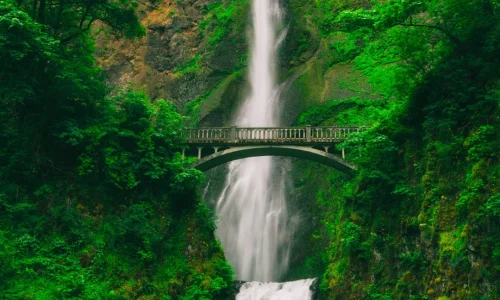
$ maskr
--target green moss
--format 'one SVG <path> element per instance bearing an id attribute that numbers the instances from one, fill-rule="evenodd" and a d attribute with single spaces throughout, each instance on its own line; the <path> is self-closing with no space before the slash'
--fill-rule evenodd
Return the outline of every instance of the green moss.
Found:
<path id="1" fill-rule="evenodd" d="M 219 1 L 213 2 L 206 6 L 205 17 L 199 24 L 199 32 L 200 36 L 208 36 L 208 44 L 213 47 L 228 36 L 231 32 L 242 25 L 245 20 L 242 13 L 246 8 L 248 4 L 246 1 L 240 0 L 236 1 L 230 1 L 226 3 L 220 2 Z"/>
<path id="2" fill-rule="evenodd" d="M 384 25 L 393 8 L 391 2 L 374 4 L 377 9 L 370 12 L 368 4 L 362 9 L 351 1 L 316 1 L 317 8 L 324 12 L 313 19 L 320 24 L 323 37 L 328 38 L 327 47 L 318 49 L 316 66 L 323 66 L 323 71 L 313 67 L 303 68 L 297 84 L 299 92 L 309 98 L 323 98 L 325 76 L 345 58 L 362 74 L 361 80 L 335 80 L 338 89 L 367 94 L 345 98 L 334 96 L 305 110 L 297 120 L 297 125 L 363 125 L 370 129 L 340 146 L 347 149 L 347 159 L 358 165 L 360 171 L 356 178 L 347 179 L 307 162 L 295 172 L 306 174 L 312 186 L 301 185 L 300 193 L 316 194 L 315 208 L 310 213 L 320 219 L 318 227 L 310 235 L 311 254 L 321 252 L 329 254 L 321 284 L 326 299 L 358 298 L 391 299 L 413 299 L 444 297 L 475 298 L 482 292 L 487 300 L 498 296 L 498 289 L 484 286 L 481 282 L 497 283 L 498 279 L 499 243 L 497 204 L 498 186 L 498 120 L 494 117 L 498 112 L 498 75 L 482 80 L 468 76 L 487 70 L 494 60 L 471 67 L 470 63 L 480 57 L 491 57 L 491 49 L 482 48 L 475 43 L 485 39 L 485 35 L 463 36 L 465 43 L 472 46 L 466 49 L 452 46 L 443 39 L 433 41 L 430 32 L 402 28 L 398 26 Z M 482 23 L 472 15 L 461 14 L 461 20 Z M 428 13 L 440 15 L 444 10 L 435 10 L 431 3 Z M 427 70 L 416 71 L 421 62 L 425 64 Z M 340 18 L 335 12 L 350 8 Z M 321 56 L 322 52 L 330 54 L 328 58 Z M 314 176 L 305 170 L 315 170 Z"/>
<path id="3" fill-rule="evenodd" d="M 189 116 L 190 124 L 191 126 L 195 126 L 201 119 L 218 109 L 221 109 L 222 103 L 228 92 L 229 87 L 234 83 L 241 79 L 243 75 L 243 71 L 237 71 L 221 80 L 214 88 L 206 93 L 200 97 L 186 104 L 185 109 L 185 114 Z M 230 99 L 230 101 L 234 106 L 234 99 Z"/>
<path id="4" fill-rule="evenodd" d="M 188 61 L 185 65 L 177 68 L 174 72 L 174 76 L 176 77 L 180 77 L 184 76 L 188 73 L 192 73 L 192 74 L 196 75 L 200 73 L 201 69 L 200 61 L 201 57 L 200 55 L 195 55 L 192 59 Z"/>

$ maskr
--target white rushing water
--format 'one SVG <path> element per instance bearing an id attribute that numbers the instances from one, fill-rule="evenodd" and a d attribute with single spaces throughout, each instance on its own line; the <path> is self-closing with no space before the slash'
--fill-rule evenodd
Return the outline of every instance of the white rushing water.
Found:
<path id="1" fill-rule="evenodd" d="M 244 284 L 241 288 L 239 293 L 236 297 L 236 300 L 259 300 L 263 299 L 270 300 L 299 300 L 310 299 L 313 297 L 310 287 L 316 279 L 306 279 L 308 280 L 303 280 L 281 283 L 271 283 L 249 282 Z"/>
<path id="2" fill-rule="evenodd" d="M 288 219 L 285 192 L 284 172 L 271 157 L 258 157 L 235 161 L 230 164 L 225 186 L 217 201 L 216 213 L 220 218 L 217 233 L 224 247 L 226 256 L 234 267 L 237 279 L 247 281 L 255 280 L 262 281 L 278 280 L 280 275 L 285 271 L 288 265 L 292 228 L 287 227 Z M 277 126 L 279 122 L 277 108 L 280 93 L 275 81 L 276 55 L 279 41 L 277 34 L 281 19 L 281 9 L 277 0 L 253 0 L 252 14 L 253 24 L 253 31 L 249 79 L 251 93 L 244 101 L 235 119 L 236 125 L 250 127 Z"/>
<path id="3" fill-rule="evenodd" d="M 216 213 L 220 218 L 218 225 L 217 234 L 223 245 L 227 259 L 234 267 L 236 279 L 246 281 L 259 281 L 263 282 L 278 281 L 288 268 L 290 252 L 295 222 L 289 217 L 285 195 L 287 164 L 279 164 L 277 159 L 269 157 L 257 157 L 235 161 L 230 163 L 225 185 L 216 202 Z M 245 127 L 271 127 L 280 125 L 278 108 L 279 96 L 279 88 L 275 80 L 278 45 L 286 36 L 286 30 L 279 31 L 282 16 L 282 11 L 279 5 L 279 0 L 253 0 L 252 9 L 253 30 L 250 68 L 249 72 L 250 86 L 250 94 L 242 104 L 235 118 L 235 125 Z M 286 283 L 266 283 L 250 282 L 243 285 L 237 298 L 241 300 L 278 299 L 310 299 L 309 288 L 313 279 Z"/>

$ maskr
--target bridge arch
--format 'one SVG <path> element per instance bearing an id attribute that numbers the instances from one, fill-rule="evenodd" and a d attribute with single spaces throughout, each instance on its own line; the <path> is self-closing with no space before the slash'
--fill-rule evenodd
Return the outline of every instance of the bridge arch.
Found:
<path id="1" fill-rule="evenodd" d="M 327 165 L 347 174 L 351 175 L 358 171 L 356 167 L 337 156 L 323 151 L 304 146 L 297 146 L 283 145 L 279 146 L 269 145 L 264 145 L 262 146 L 240 146 L 217 152 L 199 159 L 199 160 L 192 166 L 201 171 L 206 171 L 215 167 L 232 161 L 250 157 L 269 156 L 283 156 L 307 159 Z"/>

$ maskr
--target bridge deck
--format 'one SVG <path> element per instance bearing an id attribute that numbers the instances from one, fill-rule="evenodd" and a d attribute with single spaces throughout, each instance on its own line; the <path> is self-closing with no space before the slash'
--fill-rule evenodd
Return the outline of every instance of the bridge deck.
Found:
<path id="1" fill-rule="evenodd" d="M 184 130 L 182 134 L 186 139 L 187 144 L 195 145 L 218 146 L 265 145 L 328 145 L 345 141 L 353 133 L 359 132 L 363 129 L 359 127 L 339 127 L 335 126 L 325 127 L 314 127 L 310 126 L 302 127 L 291 127 L 273 128 L 269 127 L 255 128 L 243 128 L 232 126 L 234 127 L 193 128 Z"/>

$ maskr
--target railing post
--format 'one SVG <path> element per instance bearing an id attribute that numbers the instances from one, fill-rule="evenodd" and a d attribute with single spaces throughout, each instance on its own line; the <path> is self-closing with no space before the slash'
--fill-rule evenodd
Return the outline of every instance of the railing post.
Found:
<path id="1" fill-rule="evenodd" d="M 201 159 L 201 156 L 202 152 L 201 154 L 202 150 L 202 147 L 197 147 L 198 149 L 198 160 Z"/>
<path id="2" fill-rule="evenodd" d="M 232 126 L 231 128 L 230 137 L 231 142 L 235 143 L 236 141 L 236 126 Z"/>
<path id="3" fill-rule="evenodd" d="M 306 128 L 306 142 L 311 142 L 311 125 L 307 125 Z"/>
<path id="4" fill-rule="evenodd" d="M 346 149 L 342 148 L 342 158 L 345 159 L 345 150 Z"/>

